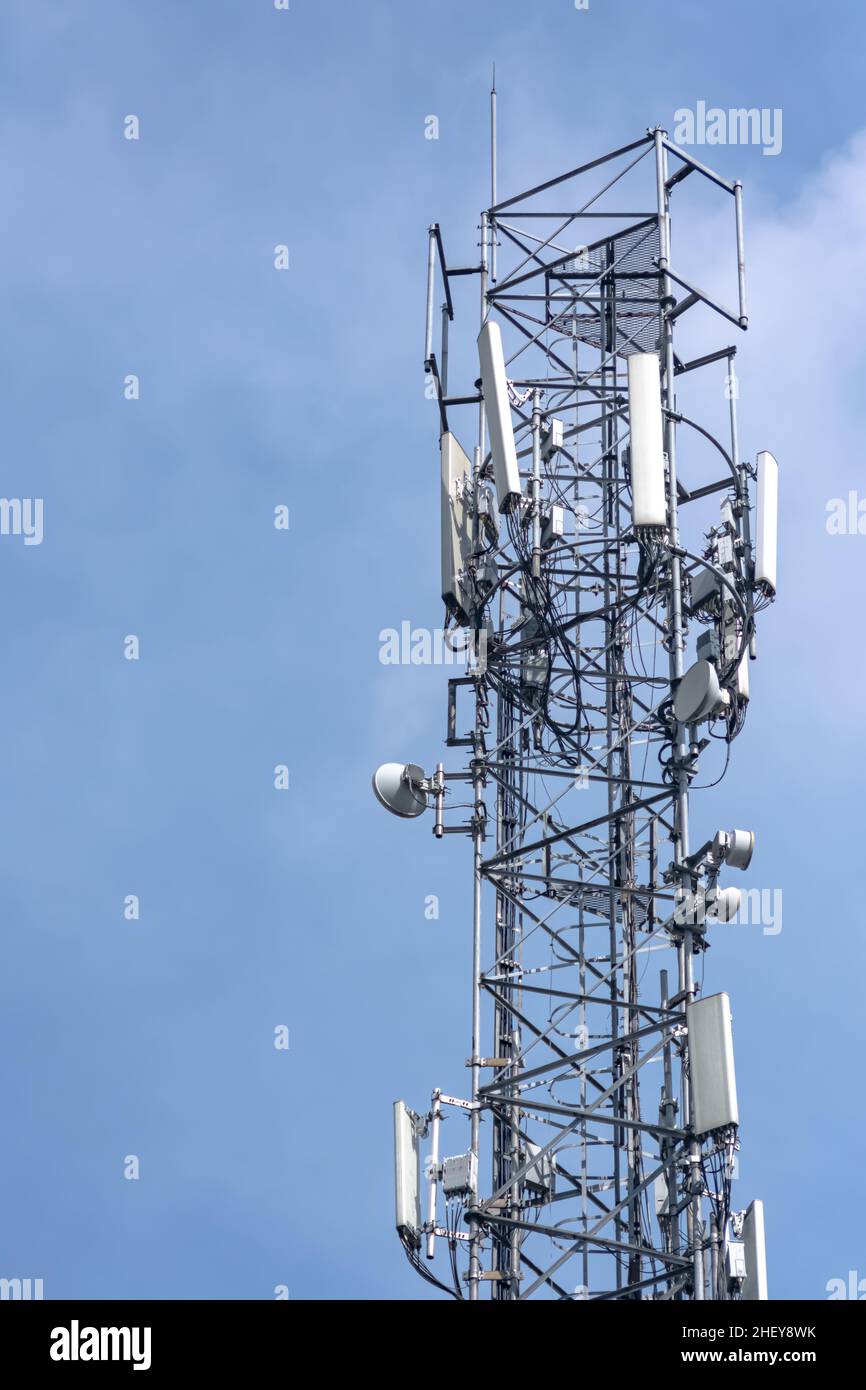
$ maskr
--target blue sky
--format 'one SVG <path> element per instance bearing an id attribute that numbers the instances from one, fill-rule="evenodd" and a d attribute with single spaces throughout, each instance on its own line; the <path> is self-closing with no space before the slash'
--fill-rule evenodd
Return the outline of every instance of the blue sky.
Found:
<path id="1" fill-rule="evenodd" d="M 735 1205 L 765 1198 L 772 1295 L 821 1299 L 828 1279 L 866 1270 L 863 1221 L 851 1199 L 866 1131 L 862 1112 L 861 703 L 865 537 L 827 535 L 826 502 L 863 484 L 863 344 L 866 145 L 860 97 L 865 19 L 848 3 L 593 0 L 585 13 L 566 0 L 416 3 L 270 0 L 17 2 L 0 18 L 0 223 L 4 292 L 0 397 L 3 496 L 44 498 L 44 543 L 0 536 L 2 792 L 0 799 L 1 1276 L 43 1278 L 46 1297 L 270 1298 L 281 1283 L 297 1298 L 425 1297 L 392 1233 L 391 1100 L 424 1105 L 433 1084 L 460 1094 L 467 1084 L 470 867 L 465 845 L 379 813 L 368 775 L 386 757 L 434 762 L 445 727 L 445 674 L 380 666 L 378 634 L 386 626 L 439 624 L 437 424 L 422 372 L 425 226 L 438 219 L 455 263 L 473 258 L 477 215 L 487 196 L 487 83 L 495 59 L 500 93 L 500 189 L 505 196 L 628 140 L 693 104 L 782 108 L 783 151 L 719 147 L 710 162 L 745 184 L 752 329 L 740 349 L 743 455 L 771 447 L 782 463 L 781 598 L 763 622 L 749 723 L 707 817 L 756 829 L 760 882 L 783 888 L 785 926 L 775 938 L 737 927 L 712 950 L 706 975 L 734 1001 L 743 1149 Z M 290 791 L 273 789 L 274 765 L 290 767 Z M 441 919 L 425 921 L 424 897 L 440 895 Z M 126 895 L 140 896 L 140 921 L 123 919 Z M 291 508 L 289 532 L 272 527 L 277 504 Z M 123 659 L 126 635 L 140 637 L 140 661 Z M 140 376 L 140 400 L 123 399 L 127 374 Z M 290 271 L 273 269 L 278 243 L 290 247 Z M 123 139 L 126 115 L 140 117 L 140 140 Z M 128 1154 L 140 1157 L 139 1181 L 122 1176 Z M 277 1025 L 290 1028 L 289 1051 L 272 1046 Z M 439 117 L 440 139 L 424 140 L 427 115 Z"/>

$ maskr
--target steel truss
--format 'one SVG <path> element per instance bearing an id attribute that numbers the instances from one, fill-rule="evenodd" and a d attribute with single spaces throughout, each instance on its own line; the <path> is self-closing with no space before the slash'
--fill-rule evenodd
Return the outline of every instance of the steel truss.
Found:
<path id="1" fill-rule="evenodd" d="M 702 780 L 714 781 L 745 721 L 743 667 L 754 650 L 755 613 L 767 598 L 755 584 L 750 524 L 752 466 L 739 459 L 733 346 L 683 361 L 673 346 L 682 315 L 746 329 L 741 190 L 698 163 L 658 128 L 617 151 L 490 207 L 481 217 L 480 264 L 449 268 L 439 227 L 431 227 L 426 359 L 444 432 L 479 413 L 471 503 L 473 547 L 465 576 L 470 611 L 454 618 L 473 633 L 477 656 L 468 676 L 450 683 L 448 743 L 468 750 L 468 767 L 435 775 L 437 834 L 462 830 L 473 838 L 474 878 L 470 1150 L 479 1159 L 478 1188 L 449 1203 L 446 1224 L 437 1226 L 435 1193 L 426 1226 L 428 1253 L 449 1246 L 455 1294 L 477 1299 L 486 1283 L 494 1300 L 729 1297 L 724 1268 L 736 1132 L 732 1127 L 699 1140 L 694 1133 L 685 1009 L 696 996 L 695 963 L 707 947 L 707 922 L 690 919 L 681 906 L 708 887 L 706 859 L 689 847 L 689 793 L 707 749 L 716 749 Z M 484 402 L 478 389 L 449 397 L 446 365 L 457 277 L 478 275 L 482 323 L 489 314 L 502 325 L 523 494 L 520 505 L 494 521 Z M 671 261 L 671 195 L 686 178 L 708 179 L 732 199 L 731 260 L 738 307 L 732 311 L 678 274 Z M 638 535 L 632 525 L 626 366 L 634 351 L 657 351 L 661 360 L 669 524 L 659 535 Z M 689 633 L 718 633 L 720 685 L 729 693 L 728 709 L 700 730 L 677 721 L 672 702 L 685 668 Z M 709 373 L 727 414 L 725 443 L 680 412 L 677 392 Z M 469 823 L 445 824 L 450 781 L 469 780 L 475 808 Z M 719 597 L 704 610 L 691 608 L 693 581 L 710 568 L 717 576 Z M 431 1184 L 439 1180 L 438 1123 L 448 1098 L 437 1092 L 421 1126 L 434 1132 Z M 609 210 L 610 193 L 626 186 L 640 189 L 637 212 Z M 439 353 L 432 346 L 436 275 L 445 289 Z M 602 181 L 568 211 L 557 211 L 589 176 Z M 601 234 L 575 250 L 573 238 L 589 225 Z M 727 530 L 718 528 L 718 502 L 729 502 Z M 732 543 L 720 562 L 722 534 Z"/>

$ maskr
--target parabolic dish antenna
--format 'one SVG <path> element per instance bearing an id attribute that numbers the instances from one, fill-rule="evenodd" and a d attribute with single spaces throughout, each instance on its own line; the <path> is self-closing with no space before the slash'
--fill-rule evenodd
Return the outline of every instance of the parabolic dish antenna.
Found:
<path id="1" fill-rule="evenodd" d="M 405 818 L 413 818 L 423 813 L 427 807 L 427 795 L 420 785 L 424 779 L 424 770 L 419 765 L 390 762 L 380 766 L 373 775 L 372 783 L 374 792 L 380 803 L 393 814 Z"/>
<path id="2" fill-rule="evenodd" d="M 740 889 L 735 887 L 727 887 L 723 889 L 717 889 L 707 903 L 707 913 L 721 922 L 731 921 L 736 915 L 740 907 L 742 896 Z"/>

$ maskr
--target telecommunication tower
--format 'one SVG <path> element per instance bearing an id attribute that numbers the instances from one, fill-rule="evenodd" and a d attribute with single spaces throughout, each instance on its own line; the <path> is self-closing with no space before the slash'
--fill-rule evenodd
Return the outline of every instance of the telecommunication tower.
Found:
<path id="1" fill-rule="evenodd" d="M 478 264 L 451 266 L 438 224 L 429 229 L 425 364 L 438 403 L 442 493 L 442 590 L 448 621 L 470 649 L 466 671 L 448 680 L 447 745 L 463 766 L 387 763 L 374 775 L 375 794 L 388 809 L 408 819 L 432 810 L 434 835 L 465 834 L 472 843 L 470 1087 L 463 1097 L 433 1091 L 429 1106 L 394 1105 L 398 1231 L 412 1265 L 443 1292 L 468 1299 L 766 1299 L 762 1203 L 731 1209 L 738 1118 L 729 998 L 697 985 L 711 936 L 739 913 L 741 894 L 721 879 L 750 865 L 755 837 L 747 830 L 690 830 L 707 813 L 698 790 L 720 781 L 749 711 L 749 665 L 756 655 L 756 616 L 776 595 L 778 466 L 770 452 L 741 458 L 732 330 L 747 329 L 742 192 L 655 128 L 621 148 L 502 201 L 496 191 L 495 91 L 492 100 L 491 206 L 481 214 Z M 734 309 L 681 274 L 672 233 L 672 203 L 703 180 L 730 206 L 729 271 Z M 479 292 L 478 380 L 452 395 L 448 379 L 448 336 L 466 283 Z M 442 1153 L 442 1119 L 462 1115 L 467 1131 L 460 1153 Z M 724 245 L 711 244 L 713 284 L 725 277 Z M 717 405 L 723 428 L 692 418 L 707 402 Z M 437 283 L 443 291 L 440 342 L 434 346 Z M 451 789 L 470 814 L 448 815 Z"/>

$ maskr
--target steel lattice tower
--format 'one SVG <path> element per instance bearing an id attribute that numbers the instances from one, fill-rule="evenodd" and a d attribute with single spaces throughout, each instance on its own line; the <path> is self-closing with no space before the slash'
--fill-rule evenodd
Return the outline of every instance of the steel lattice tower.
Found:
<path id="1" fill-rule="evenodd" d="M 748 1298 L 735 1258 L 742 1224 L 730 1211 L 736 1115 L 698 1131 L 692 1082 L 697 1057 L 696 969 L 710 933 L 735 910 L 735 895 L 717 882 L 724 867 L 742 867 L 744 832 L 720 833 L 695 846 L 689 830 L 690 786 L 715 781 L 745 720 L 756 613 L 774 596 L 774 556 L 756 554 L 751 490 L 774 488 L 739 454 L 734 346 L 722 345 L 690 361 L 676 349 L 681 320 L 746 328 L 741 187 L 714 174 L 656 128 L 635 142 L 503 202 L 481 214 L 479 265 L 449 267 L 439 226 L 430 228 L 426 368 L 435 386 L 443 451 L 443 589 L 450 621 L 473 648 L 467 673 L 448 682 L 448 745 L 466 752 L 462 769 L 403 767 L 401 789 L 435 811 L 435 834 L 464 833 L 473 843 L 471 1093 L 465 1100 L 435 1091 L 427 1113 L 398 1108 L 398 1226 L 412 1264 L 456 1296 L 495 1298 Z M 685 178 L 707 179 L 732 205 L 728 262 L 738 304 L 734 312 L 676 273 L 672 259 L 671 197 Z M 506 425 L 487 379 L 460 397 L 448 395 L 448 342 L 457 278 L 479 279 L 482 325 L 499 324 L 507 378 Z M 662 521 L 637 517 L 640 462 L 628 362 L 653 356 L 664 463 Z M 689 417 L 687 397 L 699 379 L 712 380 L 726 420 L 724 441 Z M 445 1163 L 440 1152 L 440 1119 L 451 1105 L 467 1112 L 468 1152 Z M 506 496 L 497 468 L 502 429 L 513 431 L 520 495 Z M 416 1199 L 406 1153 L 425 1136 L 431 1141 L 414 1220 L 405 1211 Z M 471 818 L 448 823 L 452 782 L 471 784 Z M 441 345 L 434 351 L 436 282 L 444 286 Z M 613 210 L 610 198 L 627 187 L 633 212 Z M 474 459 L 457 444 L 475 435 Z M 587 226 L 601 233 L 575 248 Z"/>

